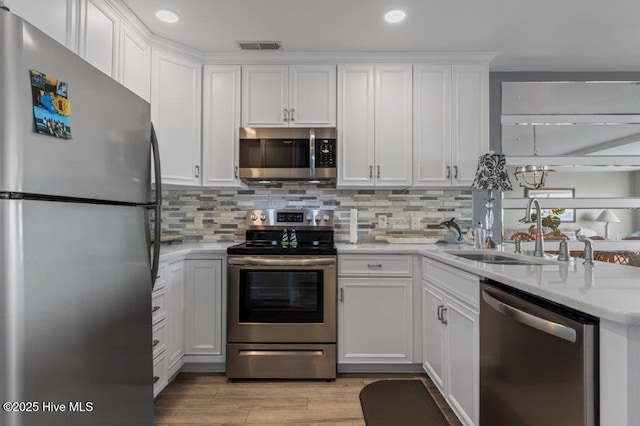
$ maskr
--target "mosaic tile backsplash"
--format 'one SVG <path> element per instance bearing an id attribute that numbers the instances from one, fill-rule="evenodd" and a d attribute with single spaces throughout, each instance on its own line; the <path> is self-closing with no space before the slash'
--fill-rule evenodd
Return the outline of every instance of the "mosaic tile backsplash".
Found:
<path id="1" fill-rule="evenodd" d="M 321 208 L 334 210 L 336 242 L 348 242 L 350 208 L 358 209 L 358 242 L 365 243 L 374 242 L 377 235 L 438 237 L 442 235 L 440 222 L 454 218 L 464 232 L 472 222 L 472 194 L 470 190 L 347 190 L 318 186 L 286 186 L 277 187 L 260 187 L 243 190 L 215 190 L 207 189 L 163 191 L 162 231 L 166 234 L 179 233 L 184 235 L 183 242 L 242 242 L 245 238 L 245 214 L 247 209 L 284 209 Z M 420 230 L 410 230 L 411 218 L 414 214 L 420 217 Z M 378 215 L 387 215 L 387 229 L 378 228 Z"/>

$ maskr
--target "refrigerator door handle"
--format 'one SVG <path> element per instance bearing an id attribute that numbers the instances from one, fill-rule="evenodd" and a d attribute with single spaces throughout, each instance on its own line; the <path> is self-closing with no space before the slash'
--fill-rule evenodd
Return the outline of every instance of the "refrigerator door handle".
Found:
<path id="1" fill-rule="evenodd" d="M 160 250 L 161 228 L 161 218 L 162 190 L 161 173 L 159 147 L 157 137 L 154 128 L 153 123 L 151 123 L 151 145 L 153 153 L 156 191 L 155 192 L 155 201 L 151 207 L 155 212 L 154 239 L 151 271 L 152 287 L 153 289 L 158 274 Z"/>

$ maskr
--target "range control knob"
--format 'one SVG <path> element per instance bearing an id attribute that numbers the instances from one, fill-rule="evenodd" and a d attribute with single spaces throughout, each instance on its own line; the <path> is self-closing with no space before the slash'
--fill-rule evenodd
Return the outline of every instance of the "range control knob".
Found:
<path id="1" fill-rule="evenodd" d="M 311 222 L 313 218 L 312 217 L 311 215 L 306 215 L 305 219 L 307 222 Z"/>
<path id="2" fill-rule="evenodd" d="M 265 214 L 261 214 L 260 219 L 261 221 L 265 221 L 266 220 L 266 216 Z"/>
<path id="3" fill-rule="evenodd" d="M 318 223 L 322 220 L 321 219 L 320 215 L 316 215 L 315 218 L 315 222 Z"/>
<path id="4" fill-rule="evenodd" d="M 252 215 L 251 213 L 251 219 L 252 221 L 256 221 L 257 220 L 257 216 L 254 212 Z"/>
<path id="5" fill-rule="evenodd" d="M 323 219 L 324 222 L 328 222 L 330 219 L 329 215 L 327 214 L 325 214 L 322 219 Z"/>

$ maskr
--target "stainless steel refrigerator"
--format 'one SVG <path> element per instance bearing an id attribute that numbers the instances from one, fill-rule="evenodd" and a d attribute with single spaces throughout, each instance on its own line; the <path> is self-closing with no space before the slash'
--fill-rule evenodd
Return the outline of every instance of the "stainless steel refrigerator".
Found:
<path id="1" fill-rule="evenodd" d="M 59 425 L 151 425 L 153 421 L 151 298 L 152 282 L 149 235 L 151 129 L 149 104 L 29 24 L 9 12 L 0 10 L 0 404 L 0 424 L 4 426 Z M 33 105 L 37 101 L 53 100 L 63 122 L 55 125 Z"/>

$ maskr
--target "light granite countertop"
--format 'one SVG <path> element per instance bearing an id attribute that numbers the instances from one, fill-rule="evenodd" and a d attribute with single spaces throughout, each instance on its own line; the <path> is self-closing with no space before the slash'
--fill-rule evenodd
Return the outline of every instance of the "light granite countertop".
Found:
<path id="1" fill-rule="evenodd" d="M 598 317 L 604 319 L 627 325 L 640 325 L 640 268 L 599 262 L 593 267 L 588 267 L 582 264 L 582 258 L 569 262 L 553 262 L 543 265 L 512 265 L 490 264 L 470 260 L 450 254 L 458 250 L 471 250 L 469 245 L 437 244 L 391 244 L 385 243 L 363 244 L 341 244 L 337 244 L 338 254 L 402 254 L 421 255 L 484 278 L 492 279 L 513 287 Z M 162 245 L 160 261 L 169 261 L 185 259 L 189 257 L 211 255 L 222 257 L 226 256 L 226 248 L 236 243 L 201 243 L 189 244 Z M 513 251 L 512 246 L 507 246 L 503 252 L 508 253 Z"/>

